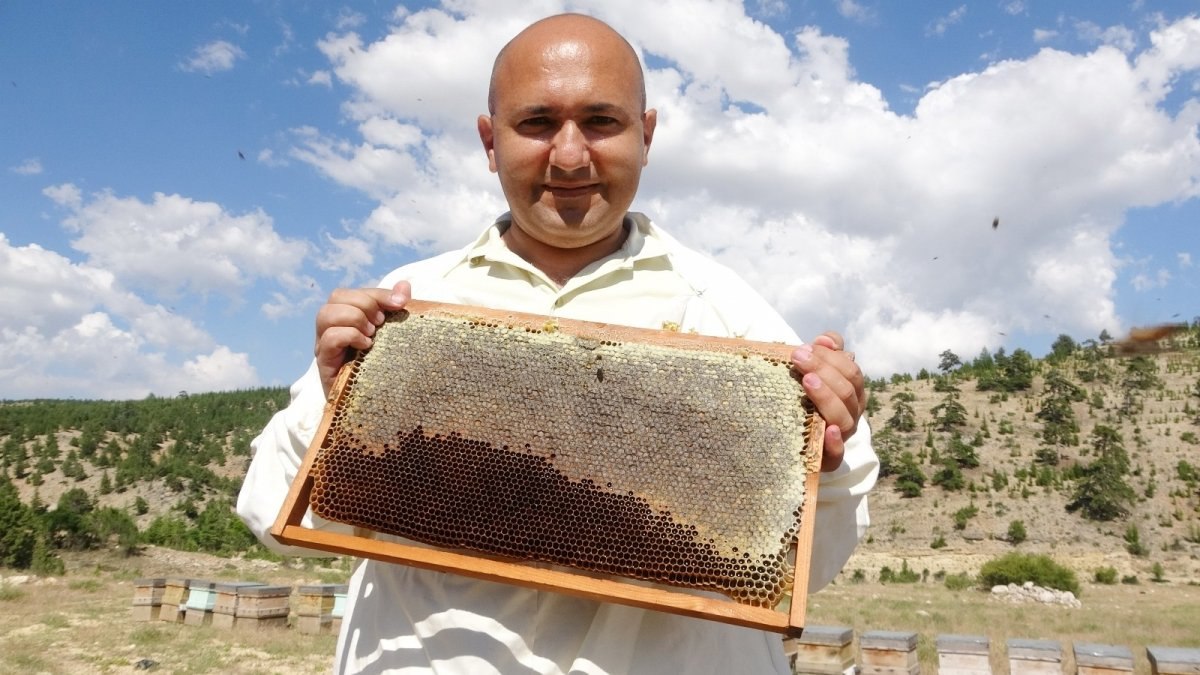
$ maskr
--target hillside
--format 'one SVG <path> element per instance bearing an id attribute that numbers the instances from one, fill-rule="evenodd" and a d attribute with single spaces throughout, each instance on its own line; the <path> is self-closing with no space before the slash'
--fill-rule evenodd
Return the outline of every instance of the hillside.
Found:
<path id="1" fill-rule="evenodd" d="M 1090 579 L 1096 567 L 1113 566 L 1121 574 L 1150 578 L 1156 562 L 1167 580 L 1200 582 L 1200 392 L 1200 350 L 1195 329 L 1140 354 L 1115 359 L 1115 347 L 1091 342 L 1082 346 L 1063 341 L 1061 352 L 1029 363 L 1029 387 L 1007 391 L 995 386 L 997 358 L 987 356 L 923 379 L 894 378 L 889 382 L 872 382 L 875 411 L 869 416 L 878 448 L 886 463 L 899 465 L 879 483 L 871 498 L 872 524 L 870 535 L 846 570 L 877 571 L 883 564 L 896 568 L 904 558 L 914 570 L 976 572 L 983 561 L 1012 550 L 1047 553 Z M 1097 438 L 1123 446 L 1129 466 L 1120 476 L 1132 491 L 1125 506 L 1129 513 L 1107 520 L 1086 519 L 1083 508 L 1067 509 L 1079 497 L 1082 472 L 1098 459 Z M 938 460 L 954 454 L 953 435 L 974 452 L 978 467 L 961 469 L 963 487 L 954 490 L 927 482 L 918 496 L 905 497 L 901 489 L 901 455 L 907 451 L 930 482 L 943 466 Z M 1017 545 L 1009 541 L 1009 528 L 1015 520 L 1023 525 L 1025 540 Z M 1057 443 L 1046 442 L 1046 430 L 1058 421 L 1051 436 Z M 1143 550 L 1131 555 L 1133 537 Z M 962 405 L 956 418 L 952 400 Z M 1104 490 L 1100 498 L 1120 493 Z"/>
<path id="2" fill-rule="evenodd" d="M 1150 577 L 1156 563 L 1166 580 L 1200 582 L 1200 330 L 1196 327 L 1127 357 L 1114 357 L 1120 346 L 1060 338 L 1052 354 L 1038 361 L 1019 349 L 1011 355 L 983 353 L 970 363 L 944 352 L 942 372 L 872 381 L 871 426 L 887 473 L 871 497 L 873 523 L 869 537 L 846 569 L 874 579 L 884 565 L 897 569 L 905 559 L 914 570 L 975 573 L 984 561 L 1011 550 L 1047 553 L 1089 578 L 1097 567 L 1116 567 L 1121 576 Z M 232 553 L 252 545 L 229 509 L 248 461 L 248 443 L 273 413 L 286 403 L 286 390 L 268 389 L 122 402 L 86 401 L 0 401 L 0 472 L 12 482 L 18 499 L 41 517 L 44 544 L 57 550 L 102 548 L 117 541 L 128 550 L 147 543 Z M 80 519 L 51 518 L 61 500 L 79 513 Z M 1080 490 L 1098 477 L 1119 481 L 1115 489 Z M 1116 472 L 1098 472 L 1100 458 Z M 1112 519 L 1094 519 L 1108 506 Z"/>

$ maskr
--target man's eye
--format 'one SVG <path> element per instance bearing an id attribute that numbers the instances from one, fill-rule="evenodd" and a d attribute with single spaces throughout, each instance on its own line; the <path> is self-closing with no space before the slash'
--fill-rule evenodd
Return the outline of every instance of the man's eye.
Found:
<path id="1" fill-rule="evenodd" d="M 519 121 L 519 127 L 525 129 L 543 129 L 552 125 L 552 120 L 547 117 L 534 117 Z"/>
<path id="2" fill-rule="evenodd" d="M 610 126 L 618 124 L 618 120 L 616 118 L 605 116 L 594 116 L 589 119 L 589 124 L 593 126 Z"/>

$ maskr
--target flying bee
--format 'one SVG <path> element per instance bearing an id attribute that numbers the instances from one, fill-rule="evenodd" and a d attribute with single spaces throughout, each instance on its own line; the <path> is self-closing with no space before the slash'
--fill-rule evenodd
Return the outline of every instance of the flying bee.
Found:
<path id="1" fill-rule="evenodd" d="M 1119 356 L 1153 353 L 1161 351 L 1160 341 L 1164 340 L 1188 329 L 1188 323 L 1168 323 L 1153 326 L 1132 328 L 1127 337 L 1113 344 L 1115 354 Z"/>

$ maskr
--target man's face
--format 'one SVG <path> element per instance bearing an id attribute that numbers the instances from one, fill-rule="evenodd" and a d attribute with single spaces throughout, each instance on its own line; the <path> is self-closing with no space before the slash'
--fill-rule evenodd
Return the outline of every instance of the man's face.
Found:
<path id="1" fill-rule="evenodd" d="M 495 78 L 495 114 L 479 118 L 479 132 L 489 158 L 490 169 L 497 173 L 516 225 L 532 238 L 556 248 L 577 248 L 600 241 L 621 227 L 623 218 L 634 198 L 653 134 L 655 111 L 644 112 L 637 63 L 627 51 L 578 40 L 537 45 L 518 45 L 507 54 Z"/>

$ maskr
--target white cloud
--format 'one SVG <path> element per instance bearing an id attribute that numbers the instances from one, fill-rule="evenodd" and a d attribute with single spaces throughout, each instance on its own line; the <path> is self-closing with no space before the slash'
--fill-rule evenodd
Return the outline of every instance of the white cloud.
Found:
<path id="1" fill-rule="evenodd" d="M 335 19 L 334 24 L 337 31 L 345 31 L 357 29 L 366 23 L 366 17 L 361 13 L 343 7 Z"/>
<path id="2" fill-rule="evenodd" d="M 1112 250 L 1127 210 L 1193 198 L 1200 187 L 1200 103 L 1165 110 L 1163 99 L 1182 74 L 1200 70 L 1200 19 L 1185 19 L 1159 27 L 1148 37 L 1151 47 L 1126 55 L 1119 31 L 1089 54 L 1050 49 L 928 85 L 911 115 L 894 112 L 879 90 L 856 75 L 848 41 L 809 25 L 784 35 L 749 17 L 738 3 L 685 4 L 579 0 L 569 7 L 606 18 L 640 50 L 652 49 L 656 67 L 646 74 L 649 96 L 660 122 L 636 207 L 668 229 L 733 267 L 781 309 L 803 337 L 829 329 L 844 330 L 864 366 L 875 376 L 933 366 L 946 347 L 965 354 L 1002 345 L 1001 332 L 1092 334 L 1121 331 L 1113 300 L 1120 261 Z M 563 3 L 460 0 L 453 14 L 435 9 L 397 13 L 390 34 L 370 43 L 353 33 L 330 35 L 319 46 L 352 94 L 342 110 L 354 132 L 309 128 L 295 130 L 292 156 L 374 199 L 378 206 L 346 236 L 370 245 L 337 254 L 399 246 L 427 254 L 461 246 L 505 207 L 475 134 L 474 117 L 484 109 L 487 77 L 496 50 L 533 18 L 567 8 Z M 965 5 L 933 25 L 936 33 L 963 19 Z"/>
<path id="3" fill-rule="evenodd" d="M 1171 279 L 1171 275 L 1168 270 L 1159 268 L 1152 276 L 1141 273 L 1135 275 L 1131 280 L 1131 284 L 1134 289 L 1139 292 L 1143 292 L 1167 286 Z"/>
<path id="4" fill-rule="evenodd" d="M 306 82 L 309 84 L 318 85 L 328 88 L 332 88 L 332 77 L 330 72 L 325 70 L 316 70 L 308 78 Z"/>
<path id="5" fill-rule="evenodd" d="M 31 158 L 26 160 L 20 164 L 9 168 L 10 172 L 20 175 L 40 175 L 43 171 L 43 167 L 39 159 L 35 158 Z"/>
<path id="6" fill-rule="evenodd" d="M 1044 44 L 1053 40 L 1059 36 L 1058 30 L 1035 28 L 1033 32 L 1033 39 L 1036 44 Z"/>
<path id="7" fill-rule="evenodd" d="M 152 202 L 144 202 L 135 197 L 119 197 L 109 192 L 99 192 L 85 200 L 76 186 L 65 184 L 48 188 L 44 192 L 68 211 L 62 225 L 77 236 L 71 246 L 88 256 L 88 262 L 121 278 L 124 284 L 169 297 L 185 291 L 201 293 L 217 292 L 231 297 L 256 278 L 277 279 L 295 272 L 308 253 L 308 243 L 282 237 L 274 229 L 272 218 L 260 210 L 238 215 L 229 213 L 216 203 L 195 201 L 184 196 L 155 193 Z M 130 246 L 129 241 L 138 241 L 138 246 Z"/>
<path id="8" fill-rule="evenodd" d="M 240 47 L 223 40 L 217 40 L 197 47 L 189 58 L 179 64 L 179 68 L 186 72 L 198 72 L 209 75 L 230 70 L 234 67 L 236 60 L 247 57 L 245 53 Z"/>
<path id="9" fill-rule="evenodd" d="M 362 239 L 355 237 L 338 238 L 326 233 L 325 238 L 328 246 L 319 258 L 317 264 L 323 270 L 344 272 L 343 285 L 362 278 L 362 272 L 374 262 L 374 257 L 369 243 Z"/>
<path id="10" fill-rule="evenodd" d="M 1180 252 L 1176 254 L 1179 268 L 1182 269 L 1186 269 L 1191 267 L 1193 263 L 1191 254 L 1187 252 Z"/>
<path id="11" fill-rule="evenodd" d="M 271 167 L 279 167 L 288 166 L 286 159 L 282 159 L 275 155 L 274 151 L 268 148 L 264 148 L 257 153 L 256 158 L 258 162 Z"/>
<path id="12" fill-rule="evenodd" d="M 1027 10 L 1027 3 L 1023 0 L 1012 0 L 1001 5 L 1002 10 L 1011 15 L 1017 15 L 1025 13 Z"/>
<path id="13" fill-rule="evenodd" d="M 836 8 L 839 14 L 845 18 L 855 21 L 863 22 L 871 20 L 875 17 L 875 12 L 855 0 L 836 0 Z"/>
<path id="14" fill-rule="evenodd" d="M 15 247 L 0 232 L 0 284 L 8 290 L 0 297 L 0 377 L 5 381 L 4 396 L 17 399 L 45 397 L 140 398 L 152 393 L 167 395 L 185 389 L 194 391 L 241 388 L 257 384 L 257 376 L 246 355 L 215 344 L 213 339 L 191 321 L 158 304 L 151 304 L 122 287 L 111 272 L 86 263 L 74 263 L 63 256 L 35 245 Z M 217 367 L 221 362 L 238 367 Z"/>
<path id="15" fill-rule="evenodd" d="M 1079 38 L 1087 43 L 1108 45 L 1116 48 L 1127 54 L 1131 53 L 1136 47 L 1136 36 L 1132 30 L 1124 26 L 1119 26 L 1102 27 L 1090 21 L 1077 21 L 1075 25 L 1076 33 Z"/>
<path id="16" fill-rule="evenodd" d="M 967 12 L 967 5 L 961 5 L 951 11 L 947 15 L 938 18 L 929 25 L 926 29 L 926 35 L 942 35 L 952 26 L 962 21 Z"/>

